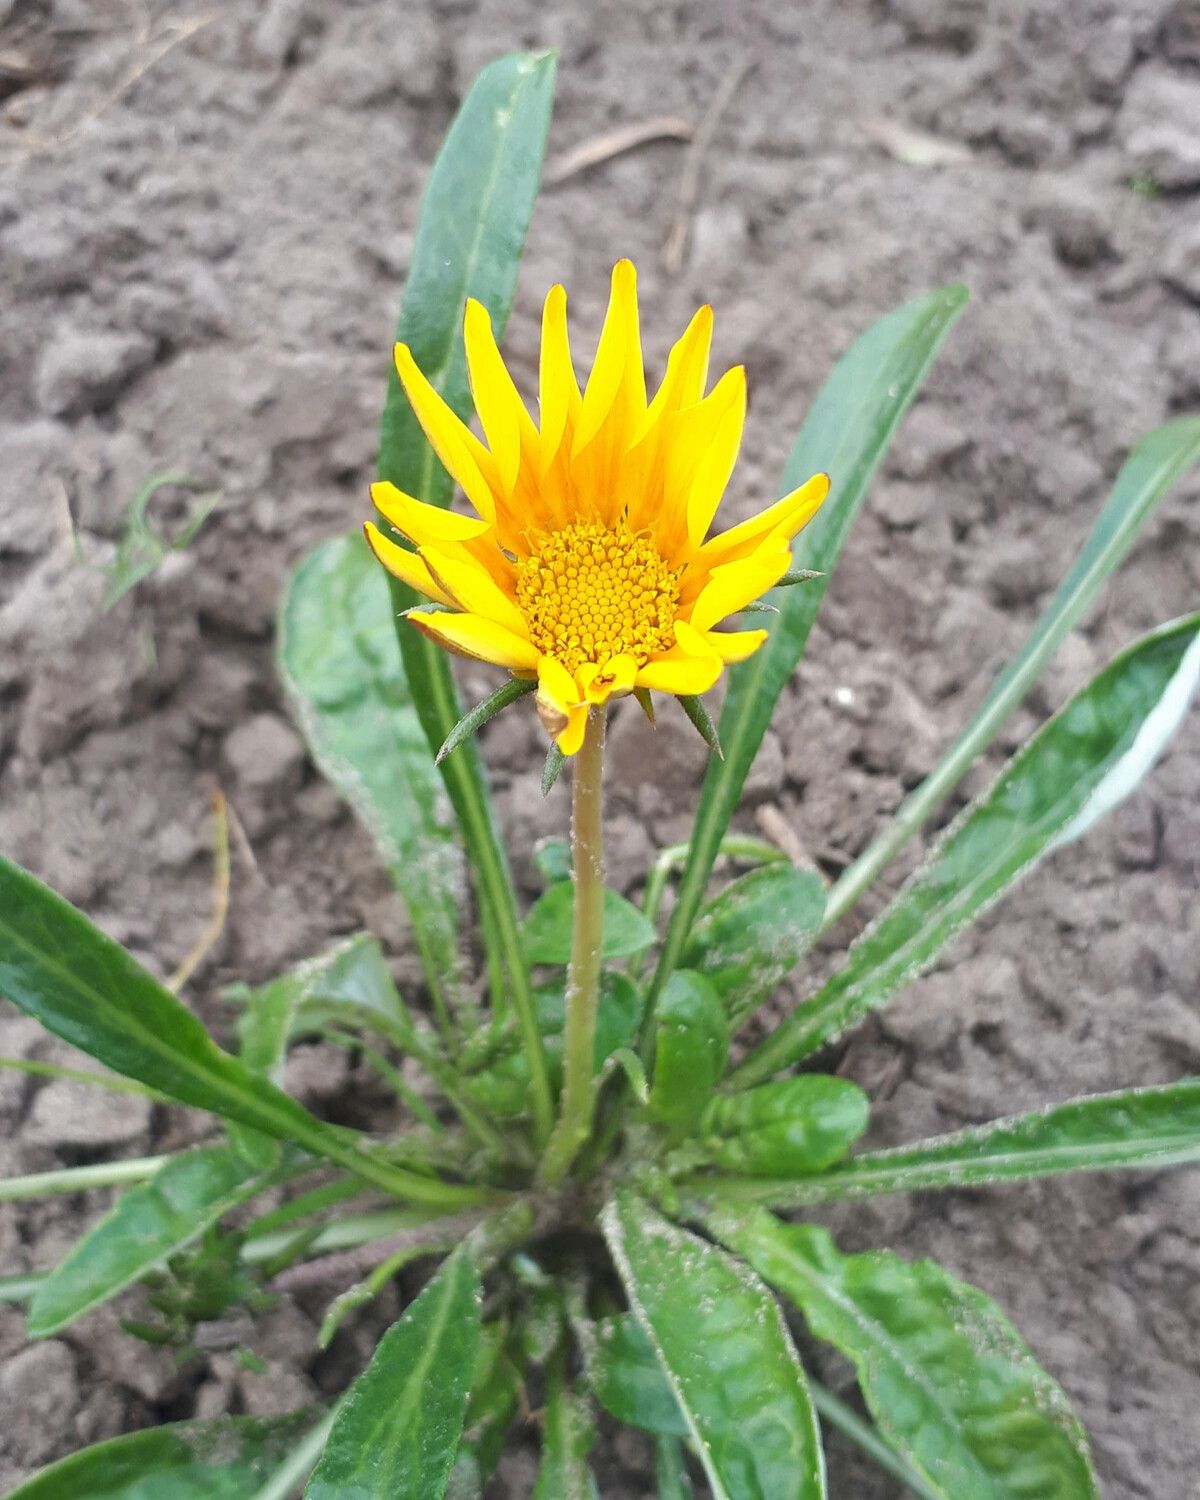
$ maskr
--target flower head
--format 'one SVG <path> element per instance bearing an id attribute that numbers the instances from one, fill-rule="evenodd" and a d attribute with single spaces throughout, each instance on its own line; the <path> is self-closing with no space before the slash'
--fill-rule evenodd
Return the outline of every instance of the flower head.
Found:
<path id="1" fill-rule="evenodd" d="M 465 344 L 471 388 L 487 445 L 463 424 L 426 380 L 403 343 L 394 349 L 397 369 L 409 400 L 434 449 L 475 510 L 473 517 L 427 505 L 382 482 L 371 488 L 375 506 L 417 549 L 409 552 L 368 523 L 366 535 L 381 563 L 441 608 L 409 611 L 411 623 L 451 651 L 506 666 L 517 676 L 537 678 L 539 710 L 565 755 L 580 748 L 589 707 L 640 688 L 691 696 L 711 688 L 726 664 L 744 660 L 766 640 L 766 630 L 720 631 L 714 628 L 776 584 L 791 564 L 791 540 L 817 511 L 829 489 L 822 474 L 756 516 L 709 539 L 708 532 L 740 446 L 745 410 L 744 370 L 731 369 L 704 395 L 713 315 L 702 307 L 671 352 L 662 385 L 648 402 L 640 344 L 634 267 L 624 260 L 613 271 L 611 297 L 591 375 L 580 393 L 568 348 L 565 291 L 556 285 L 545 301 L 540 366 L 540 427 L 535 425 L 500 357 L 485 308 L 472 299 L 465 310 Z"/>

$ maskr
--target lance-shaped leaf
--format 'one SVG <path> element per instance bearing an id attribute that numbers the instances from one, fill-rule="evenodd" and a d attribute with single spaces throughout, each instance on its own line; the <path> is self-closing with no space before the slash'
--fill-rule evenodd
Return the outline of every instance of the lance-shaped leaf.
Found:
<path id="1" fill-rule="evenodd" d="M 887 1001 L 900 986 L 931 967 L 955 935 L 972 922 L 1053 849 L 1081 835 L 1137 786 L 1181 722 L 1200 674 L 1200 617 L 1198 613 L 1154 631 L 1120 654 L 1038 732 L 1011 761 L 991 787 L 966 808 L 935 845 L 928 859 L 851 948 L 845 965 L 742 1063 L 729 1080 L 737 1087 L 756 1083 L 814 1051 Z"/>
<path id="2" fill-rule="evenodd" d="M 830 1200 L 1030 1179 L 1072 1171 L 1128 1169 L 1151 1170 L 1200 1160 L 1200 1078 L 1169 1085 L 1128 1090 L 1083 1098 L 1047 1109 L 970 1128 L 913 1145 L 863 1153 L 817 1178 L 750 1182 L 733 1179 L 692 1179 L 686 1186 L 698 1192 L 711 1192 L 722 1200 L 752 1200 L 778 1207 L 796 1207 Z"/>
<path id="3" fill-rule="evenodd" d="M 344 796 L 373 837 L 393 881 L 409 909 L 414 937 L 432 993 L 443 1000 L 460 967 L 456 908 L 465 888 L 462 861 L 455 841 L 451 809 L 437 775 L 403 670 L 386 579 L 360 534 L 325 541 L 305 557 L 287 582 L 279 614 L 278 661 L 280 673 L 315 762 Z"/>
<path id="4" fill-rule="evenodd" d="M 7 1500 L 151 1500 L 250 1500 L 279 1467 L 314 1420 L 316 1413 L 298 1413 L 268 1419 L 233 1417 L 170 1424 L 122 1436 L 82 1450 L 40 1471 L 8 1495 Z"/>
<path id="5" fill-rule="evenodd" d="M 816 399 L 785 464 L 779 493 L 785 494 L 821 470 L 831 477 L 831 491 L 819 514 L 799 536 L 794 553 L 794 568 L 831 574 L 872 478 L 901 419 L 923 381 L 941 343 L 968 300 L 965 287 L 944 288 L 894 310 L 868 330 L 840 360 Z M 718 733 L 725 757 L 709 764 L 692 838 L 691 849 L 656 977 L 656 993 L 677 964 L 701 903 L 712 865 L 781 692 L 800 659 L 828 583 L 826 575 L 797 588 L 771 591 L 769 599 L 781 612 L 771 620 L 769 640 L 749 660 L 731 670 Z"/>
<path id="6" fill-rule="evenodd" d="M 497 339 L 501 338 L 512 302 L 521 254 L 538 187 L 552 104 L 556 57 L 546 54 L 511 54 L 490 64 L 477 76 L 448 131 L 426 187 L 396 333 L 431 384 L 461 418 L 472 411 L 462 330 L 466 298 L 473 296 L 487 309 Z M 520 944 L 510 876 L 477 746 L 468 740 L 438 767 L 454 807 L 483 908 L 483 930 L 492 960 L 507 969 L 508 989 L 492 995 L 493 1008 L 501 1011 L 510 995 L 517 1014 L 530 1067 L 532 1112 L 543 1140 L 552 1128 L 553 1107 Z M 379 477 L 419 500 L 447 507 L 454 487 L 424 436 L 390 360 L 378 466 Z M 436 754 L 463 714 L 446 652 L 402 620 L 396 623 L 406 676 L 431 754 Z M 419 602 L 416 593 L 390 575 L 388 582 L 396 615 Z"/>
<path id="7" fill-rule="evenodd" d="M 702 909 L 681 958 L 682 966 L 705 974 L 723 1001 L 732 1031 L 764 1000 L 807 951 L 824 912 L 824 885 L 818 875 L 786 863 L 776 863 L 753 870 L 735 880 Z"/>
<path id="8" fill-rule="evenodd" d="M 715 1096 L 706 1106 L 698 1124 L 696 1148 L 711 1165 L 757 1177 L 819 1172 L 839 1160 L 865 1131 L 869 1120 L 869 1100 L 864 1091 L 851 1081 L 820 1074 L 808 1074 L 763 1085 L 736 1096 Z"/>
<path id="9" fill-rule="evenodd" d="M 816 1417 L 796 1353 L 777 1305 L 754 1273 L 719 1249 L 669 1223 L 634 1194 L 624 1189 L 603 1211 L 602 1226 L 632 1306 L 657 1353 L 691 1431 L 716 1500 L 824 1500 L 824 1464 Z"/>
<path id="10" fill-rule="evenodd" d="M 571 954 L 571 938 L 575 897 L 574 881 L 565 880 L 554 883 L 536 902 L 522 925 L 522 938 L 529 962 L 536 964 L 568 964 Z M 643 951 L 654 942 L 654 929 L 644 914 L 616 892 L 606 889 L 604 893 L 603 936 L 602 958 L 611 961 Z"/>
<path id="11" fill-rule="evenodd" d="M 949 1500 L 1027 1500 L 1034 1496 L 1065 1500 L 1098 1500 L 1085 1433 L 1061 1388 L 1038 1364 L 1011 1324 L 982 1292 L 961 1282 L 930 1260 L 907 1262 L 888 1252 L 840 1255 L 827 1231 L 815 1225 L 784 1225 L 759 1210 L 745 1217 L 729 1213 L 714 1216 L 709 1227 L 802 1310 L 814 1334 L 831 1342 L 854 1363 L 866 1402 L 883 1436 Z"/>
<path id="12" fill-rule="evenodd" d="M 634 1314 L 624 1313 L 603 1318 L 594 1323 L 576 1324 L 576 1332 L 583 1349 L 589 1384 L 599 1404 L 619 1421 L 653 1432 L 686 1437 L 690 1430 L 649 1337 Z"/>
<path id="13" fill-rule="evenodd" d="M 912 835 L 941 804 L 1041 674 L 1070 630 L 1080 620 L 1099 588 L 1118 565 L 1175 481 L 1200 458 L 1200 417 L 1179 417 L 1140 439 L 1120 471 L 1113 491 L 1070 571 L 1017 656 L 996 679 L 985 701 L 929 777 L 906 799 L 882 833 L 844 873 L 830 894 L 824 925 L 830 926 L 848 910 Z"/>
<path id="14" fill-rule="evenodd" d="M 684 969 L 671 975 L 658 1006 L 653 1082 L 648 1109 L 653 1118 L 672 1127 L 678 1136 L 700 1116 L 723 1072 L 728 1050 L 728 1028 L 722 1004 L 708 979 Z"/>
<path id="15" fill-rule="evenodd" d="M 536 690 L 537 682 L 531 679 L 511 678 L 462 717 L 440 747 L 435 758 L 435 764 L 440 765 L 443 760 L 500 712 L 523 697 Z"/>
<path id="16" fill-rule="evenodd" d="M 0 992 L 48 1029 L 117 1072 L 146 1084 L 180 1102 L 204 1109 L 335 1161 L 388 1192 L 449 1208 L 482 1201 L 478 1190 L 447 1184 L 393 1167 L 362 1148 L 353 1134 L 322 1122 L 271 1083 L 216 1046 L 199 1020 L 135 959 L 62 898 L 19 867 L 0 857 Z"/>
<path id="17" fill-rule="evenodd" d="M 271 1171 L 259 1172 L 228 1147 L 214 1146 L 186 1151 L 169 1160 L 150 1181 L 126 1192 L 108 1213 L 81 1238 L 38 1287 L 29 1310 L 28 1329 L 32 1338 L 49 1336 L 113 1296 L 195 1239 L 232 1209 L 262 1191 L 276 1179 Z"/>
<path id="18" fill-rule="evenodd" d="M 569 1389 L 565 1376 L 565 1361 L 561 1352 L 547 1371 L 547 1394 L 541 1460 L 532 1500 L 592 1500 L 593 1493 L 586 1459 L 594 1437 L 594 1428 L 586 1398 L 575 1394 Z"/>
<path id="19" fill-rule="evenodd" d="M 463 1427 L 480 1337 L 480 1281 L 468 1255 L 461 1249 L 451 1256 L 380 1342 L 368 1368 L 353 1385 L 337 1417 L 321 1460 L 305 1491 L 305 1500 L 361 1500 L 442 1500 Z"/>

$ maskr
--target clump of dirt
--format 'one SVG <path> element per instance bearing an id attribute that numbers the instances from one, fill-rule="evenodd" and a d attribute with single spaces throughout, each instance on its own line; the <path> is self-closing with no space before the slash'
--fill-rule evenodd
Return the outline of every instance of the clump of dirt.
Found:
<path id="1" fill-rule="evenodd" d="M 935 284 L 965 280 L 974 297 L 877 482 L 751 779 L 742 819 L 781 822 L 829 872 L 852 859 L 966 720 L 1068 566 L 1131 442 L 1172 413 L 1200 404 L 1200 16 L 1195 0 L 1019 0 L 1000 8 L 965 0 L 536 4 L 531 0 L 435 0 L 398 9 L 379 0 L 241 0 L 219 11 L 46 0 L 1 3 L 0 246 L 6 297 L 0 360 L 0 843 L 164 975 L 190 951 L 210 917 L 208 820 L 213 782 L 227 791 L 255 860 L 237 854 L 227 931 L 185 994 L 220 1034 L 229 1032 L 224 984 L 259 981 L 364 925 L 383 938 L 403 983 L 419 983 L 405 919 L 367 840 L 307 760 L 272 671 L 273 619 L 282 579 L 308 546 L 365 518 L 389 339 L 427 165 L 461 95 L 482 63 L 516 46 L 561 49 L 552 150 L 653 115 L 699 119 L 736 63 L 753 63 L 706 155 L 681 275 L 664 269 L 683 147 L 665 139 L 568 178 L 539 201 L 506 346 L 522 388 L 534 390 L 540 297 L 563 280 L 584 355 L 599 328 L 609 268 L 623 254 L 637 263 L 651 372 L 700 300 L 717 308 L 715 368 L 745 363 L 753 402 L 726 522 L 770 499 L 787 444 L 832 361 L 877 314 Z M 1200 1067 L 1200 740 L 1194 713 L 1158 771 L 1116 817 L 1061 854 L 850 1044 L 839 1066 L 874 1094 L 873 1140 L 895 1142 L 1092 1090 L 1168 1080 Z M 827 1214 L 843 1246 L 933 1255 L 995 1296 L 1079 1407 L 1111 1496 L 1182 1496 L 1200 1468 L 1200 1174 L 1188 1170 L 886 1200 Z M 166 1417 L 290 1408 L 348 1378 L 396 1306 L 386 1298 L 322 1360 L 312 1355 L 313 1308 L 285 1305 L 263 1333 L 266 1376 L 215 1350 L 182 1371 L 121 1336 L 109 1311 L 29 1347 L 18 1310 L 0 1307 L 0 1485 L 81 1444 Z M 1184 482 L 968 788 L 1134 633 L 1195 606 L 1200 579 L 1200 491 Z M 177 1113 L 0 1072 L 0 1168 L 24 1172 L 181 1143 L 206 1127 Z M 612 728 L 611 869 L 631 892 L 656 848 L 685 834 L 703 764 L 693 732 L 667 704 L 654 740 L 627 707 Z M 224 497 L 192 546 L 102 614 L 102 575 L 132 495 L 162 469 L 188 473 Z M 565 828 L 565 792 L 540 798 L 541 731 L 522 703 L 483 736 L 520 877 L 533 895 L 532 841 Z M 92 1193 L 0 1213 L 0 1271 L 49 1267 L 106 1201 Z M 627 1434 L 599 1450 L 606 1496 L 653 1493 L 649 1445 Z M 960 147 L 924 168 L 887 155 L 878 116 Z M 832 1494 L 896 1494 L 832 1437 Z M 0 1054 L 69 1061 L 66 1048 L 6 1012 Z M 496 1494 L 529 1493 L 533 1433 L 503 1461 Z M 848 1368 L 812 1349 L 816 1371 L 845 1391 Z"/>

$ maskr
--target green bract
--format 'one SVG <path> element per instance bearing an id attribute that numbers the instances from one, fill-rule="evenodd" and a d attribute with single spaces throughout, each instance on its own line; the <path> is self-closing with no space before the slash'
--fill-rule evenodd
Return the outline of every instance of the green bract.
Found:
<path id="1" fill-rule="evenodd" d="M 858 339 L 822 389 L 784 467 L 781 494 L 823 469 L 833 487 L 770 602 L 766 645 L 733 669 L 718 725 L 697 697 L 682 705 L 713 750 L 691 840 L 658 855 L 640 909 L 598 882 L 601 709 L 572 764 L 576 843 L 546 842 L 536 856 L 548 889 L 522 917 L 472 733 L 532 688 L 518 679 L 464 717 L 446 655 L 399 616 L 417 597 L 380 570 L 357 534 L 327 541 L 295 568 L 280 606 L 279 668 L 314 759 L 366 825 L 409 912 L 434 1024 L 402 999 L 376 940 L 362 933 L 254 990 L 238 986 L 240 1056 L 220 1050 L 186 1006 L 84 916 L 17 866 L 0 859 L 0 993 L 134 1087 L 215 1115 L 213 1140 L 173 1156 L 89 1166 L 0 1183 L 0 1199 L 110 1185 L 125 1192 L 50 1273 L 0 1282 L 0 1297 L 27 1302 L 30 1337 L 48 1336 L 136 1284 L 143 1288 L 130 1333 L 187 1354 L 201 1325 L 288 1291 L 328 1289 L 320 1345 L 409 1265 L 411 1299 L 357 1378 L 330 1408 L 276 1420 L 179 1423 L 92 1447 L 29 1480 L 12 1500 L 287 1500 L 305 1483 L 308 1500 L 468 1500 L 480 1496 L 513 1424 L 534 1406 L 542 1413 L 537 1500 L 583 1500 L 596 1492 L 588 1460 L 600 1412 L 653 1433 L 659 1496 L 679 1500 L 702 1471 L 716 1500 L 817 1500 L 826 1493 L 820 1422 L 836 1425 L 918 1495 L 943 1500 L 1090 1500 L 1097 1493 L 1085 1436 L 1065 1397 L 996 1306 L 931 1262 L 840 1252 L 825 1229 L 778 1216 L 836 1200 L 1115 1167 L 1147 1169 L 1200 1160 L 1200 1079 L 1080 1100 L 918 1143 L 861 1151 L 870 1101 L 854 1083 L 819 1071 L 823 1049 L 942 958 L 951 940 L 1056 848 L 1081 836 L 1139 784 L 1181 720 L 1200 675 L 1200 613 L 1163 625 L 1127 647 L 1048 721 L 941 833 L 906 883 L 789 1015 L 745 1045 L 737 1033 L 947 798 L 1034 682 L 1177 477 L 1200 456 L 1200 418 L 1178 418 L 1136 445 L 1084 550 L 1022 650 L 944 759 L 834 886 L 728 825 L 779 695 L 795 668 L 871 477 L 967 297 L 951 286 L 895 310 Z M 485 69 L 464 101 L 430 176 L 398 329 L 432 386 L 462 418 L 472 412 L 461 330 L 468 296 L 503 330 L 536 192 L 550 115 L 554 58 L 509 56 Z M 408 1126 L 377 1139 L 317 1119 L 281 1089 L 286 1048 L 301 1036 L 352 1046 L 395 1092 Z M 418 499 L 446 508 L 452 489 L 392 372 L 384 412 L 379 474 Z M 853 1362 L 870 1423 L 804 1374 L 787 1314 Z M 716 858 L 751 867 L 710 893 Z M 666 884 L 680 874 L 668 922 L 658 920 Z"/>

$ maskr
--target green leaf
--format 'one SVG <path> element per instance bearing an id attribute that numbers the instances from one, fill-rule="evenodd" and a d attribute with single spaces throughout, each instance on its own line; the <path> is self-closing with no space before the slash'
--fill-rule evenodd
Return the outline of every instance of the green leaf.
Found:
<path id="1" fill-rule="evenodd" d="M 559 881 L 550 887 L 535 903 L 522 925 L 522 938 L 527 958 L 531 964 L 568 964 L 571 956 L 571 937 L 576 887 L 572 881 Z M 642 912 L 614 891 L 606 889 L 604 895 L 603 959 L 611 961 L 643 951 L 654 942 L 654 930 Z"/>
<path id="2" fill-rule="evenodd" d="M 697 695 L 680 695 L 679 702 L 689 720 L 713 753 L 719 759 L 724 759 L 717 729 L 702 698 Z"/>
<path id="3" fill-rule="evenodd" d="M 1042 1370 L 1011 1324 L 982 1292 L 959 1281 L 931 1260 L 907 1262 L 888 1252 L 841 1256 L 827 1231 L 815 1225 L 782 1225 L 761 1210 L 748 1216 L 715 1215 L 709 1226 L 800 1308 L 815 1335 L 831 1342 L 855 1364 L 865 1399 L 882 1435 L 950 1500 L 1096 1499 L 1099 1495 L 1084 1431 L 1061 1388 Z"/>
<path id="4" fill-rule="evenodd" d="M 20 868 L 0 856 L 0 992 L 58 1036 L 119 1073 L 136 1079 L 180 1102 L 207 1110 L 333 1160 L 387 1191 L 413 1199 L 451 1207 L 481 1201 L 477 1190 L 446 1184 L 395 1168 L 359 1148 L 353 1135 L 319 1121 L 295 1101 L 215 1045 L 198 1019 L 125 951 L 72 906 Z"/>
<path id="5" fill-rule="evenodd" d="M 435 758 L 435 764 L 440 765 L 443 760 L 500 712 L 521 698 L 536 690 L 538 684 L 533 679 L 510 678 L 479 704 L 463 716 L 439 749 Z"/>
<path id="6" fill-rule="evenodd" d="M 419 368 L 460 418 L 472 411 L 462 332 L 466 298 L 473 295 L 488 310 L 497 340 L 501 338 L 510 309 L 522 250 L 537 191 L 552 105 L 556 57 L 548 54 L 510 54 L 483 68 L 461 105 L 431 171 L 422 206 L 395 339 L 408 345 Z M 477 746 L 469 741 L 439 766 L 455 812 L 478 887 L 485 938 L 494 961 L 503 964 L 529 1062 L 532 1110 L 542 1142 L 553 1127 L 553 1106 L 531 1002 L 528 976 L 518 938 L 515 898 Z M 454 486 L 419 427 L 390 360 L 377 472 L 409 495 L 443 507 L 449 504 Z M 463 715 L 446 653 L 405 621 L 396 621 L 406 676 L 431 754 L 435 754 Z M 388 581 L 396 616 L 419 601 L 417 594 L 390 575 Z M 491 1002 L 498 1013 L 505 1005 L 506 993 L 496 985 Z"/>
<path id="7" fill-rule="evenodd" d="M 40 1471 L 8 1495 L 7 1500 L 249 1500 L 279 1466 L 313 1420 L 315 1413 L 297 1413 L 282 1417 L 261 1418 L 228 1417 L 170 1424 L 122 1436 L 82 1450 Z"/>
<path id="8" fill-rule="evenodd" d="M 534 848 L 533 859 L 538 870 L 547 885 L 571 879 L 572 869 L 572 854 L 569 841 L 563 838 L 547 837 L 538 840 Z"/>
<path id="9" fill-rule="evenodd" d="M 757 868 L 737 878 L 702 909 L 681 957 L 682 966 L 702 973 L 709 979 L 725 1006 L 732 1031 L 760 1005 L 808 950 L 824 912 L 824 885 L 818 875 L 783 862 Z"/>
<path id="10" fill-rule="evenodd" d="M 1150 1170 L 1200 1160 L 1200 1079 L 1186 1079 L 1174 1084 L 1092 1096 L 905 1146 L 861 1154 L 812 1181 L 747 1184 L 721 1180 L 720 1198 L 752 1198 L 784 1208 L 837 1199 L 1029 1179 L 1071 1171 L 1127 1169 Z M 703 1180 L 698 1178 L 689 1185 L 700 1191 Z"/>
<path id="11" fill-rule="evenodd" d="M 733 1097 L 718 1096 L 709 1101 L 699 1121 L 697 1146 L 710 1164 L 754 1177 L 784 1176 L 821 1171 L 840 1159 L 866 1130 L 869 1120 L 869 1101 L 866 1093 L 851 1081 L 820 1074 L 808 1074 L 767 1084 Z"/>
<path id="12" fill-rule="evenodd" d="M 650 1338 L 690 1428 L 716 1500 L 817 1500 L 825 1495 L 824 1466 L 816 1419 L 800 1365 L 777 1304 L 752 1271 L 715 1247 L 670 1223 L 626 1189 L 606 1206 L 601 1222 L 636 1316 Z"/>
<path id="13" fill-rule="evenodd" d="M 669 979 L 658 1006 L 655 1059 L 649 1110 L 652 1117 L 672 1127 L 678 1136 L 699 1118 L 724 1070 L 728 1047 L 728 1029 L 723 1006 L 711 984 L 701 975 L 678 969 Z"/>
<path id="14" fill-rule="evenodd" d="M 258 1173 L 229 1148 L 217 1146 L 190 1149 L 167 1162 L 151 1181 L 127 1191 L 99 1222 L 89 1229 L 38 1287 L 29 1311 L 28 1336 L 38 1339 L 56 1332 L 116 1294 L 217 1223 L 224 1214 L 266 1188 L 275 1178 L 270 1171 Z"/>
<path id="15" fill-rule="evenodd" d="M 1113 491 L 1082 551 L 1016 658 L 997 678 L 986 700 L 931 775 L 903 803 L 886 829 L 843 874 L 830 894 L 824 926 L 830 926 L 852 906 L 913 833 L 929 818 L 992 739 L 1052 658 L 1064 638 L 1082 616 L 1103 582 L 1124 558 L 1132 544 L 1176 480 L 1200 458 L 1200 416 L 1176 419 L 1142 437 L 1121 469 Z"/>
<path id="16" fill-rule="evenodd" d="M 1199 613 L 1156 630 L 1129 647 L 1076 696 L 1011 760 L 993 785 L 965 809 L 934 846 L 927 861 L 851 947 L 845 966 L 742 1062 L 729 1081 L 736 1087 L 756 1083 L 809 1054 L 885 1003 L 899 987 L 934 965 L 953 937 L 988 908 L 1053 849 L 1082 835 L 1093 823 L 1126 797 L 1146 774 L 1182 719 L 1200 673 L 1200 617 Z"/>
<path id="17" fill-rule="evenodd" d="M 203 482 L 185 474 L 166 472 L 152 475 L 135 496 L 127 511 L 124 528 L 113 560 L 104 570 L 107 581 L 101 604 L 102 611 L 109 610 L 140 581 L 151 574 L 169 553 L 185 549 L 223 497 L 220 491 L 201 494 L 193 504 L 188 518 L 172 538 L 164 534 L 149 520 L 149 505 L 159 490 L 170 487 L 196 492 L 206 489 Z"/>
<path id="18" fill-rule="evenodd" d="M 598 1320 L 582 1341 L 589 1383 L 598 1403 L 619 1421 L 656 1433 L 687 1436 L 690 1430 L 649 1337 L 633 1313 L 623 1313 Z"/>
<path id="19" fill-rule="evenodd" d="M 446 1500 L 479 1500 L 484 1482 L 494 1470 L 502 1454 L 507 1432 L 518 1410 L 524 1391 L 523 1373 L 510 1356 L 507 1341 L 507 1324 L 484 1324 L 462 1437 L 446 1492 Z"/>
<path id="20" fill-rule="evenodd" d="M 585 1398 L 574 1394 L 567 1388 L 564 1372 L 564 1360 L 560 1356 L 549 1369 L 541 1461 L 532 1500 L 591 1500 L 592 1492 L 586 1459 L 594 1437 L 594 1428 Z"/>
<path id="21" fill-rule="evenodd" d="M 821 470 L 831 475 L 832 491 L 817 516 L 800 535 L 794 553 L 794 568 L 818 570 L 823 576 L 800 588 L 772 592 L 768 599 L 781 610 L 771 623 L 769 640 L 748 661 L 732 668 L 718 732 L 725 759 L 709 763 L 693 834 L 690 854 L 655 980 L 656 995 L 677 963 L 703 898 L 712 865 L 781 692 L 801 656 L 834 567 L 873 476 L 904 413 L 920 387 L 940 344 L 967 303 L 967 289 L 954 285 L 897 308 L 870 328 L 838 363 L 817 398 L 791 450 L 781 479 L 780 494 L 787 493 Z"/>
<path id="22" fill-rule="evenodd" d="M 442 1500 L 462 1430 L 480 1337 L 480 1280 L 468 1256 L 462 1248 L 451 1256 L 380 1342 L 368 1368 L 353 1385 L 339 1413 L 321 1459 L 304 1493 L 307 1500 Z"/>
<path id="23" fill-rule="evenodd" d="M 678 1438 L 660 1434 L 655 1438 L 655 1474 L 658 1491 L 658 1500 L 692 1500 L 693 1491 L 685 1469 L 681 1444 Z"/>
<path id="24" fill-rule="evenodd" d="M 395 635 L 392 605 L 385 578 L 360 534 L 327 540 L 304 558 L 288 580 L 279 612 L 278 668 L 315 761 L 351 805 L 373 837 L 393 882 L 408 906 L 414 937 L 432 993 L 444 1003 L 461 966 L 457 932 L 457 905 L 463 893 L 462 861 L 454 839 L 453 823 L 406 680 Z"/>

